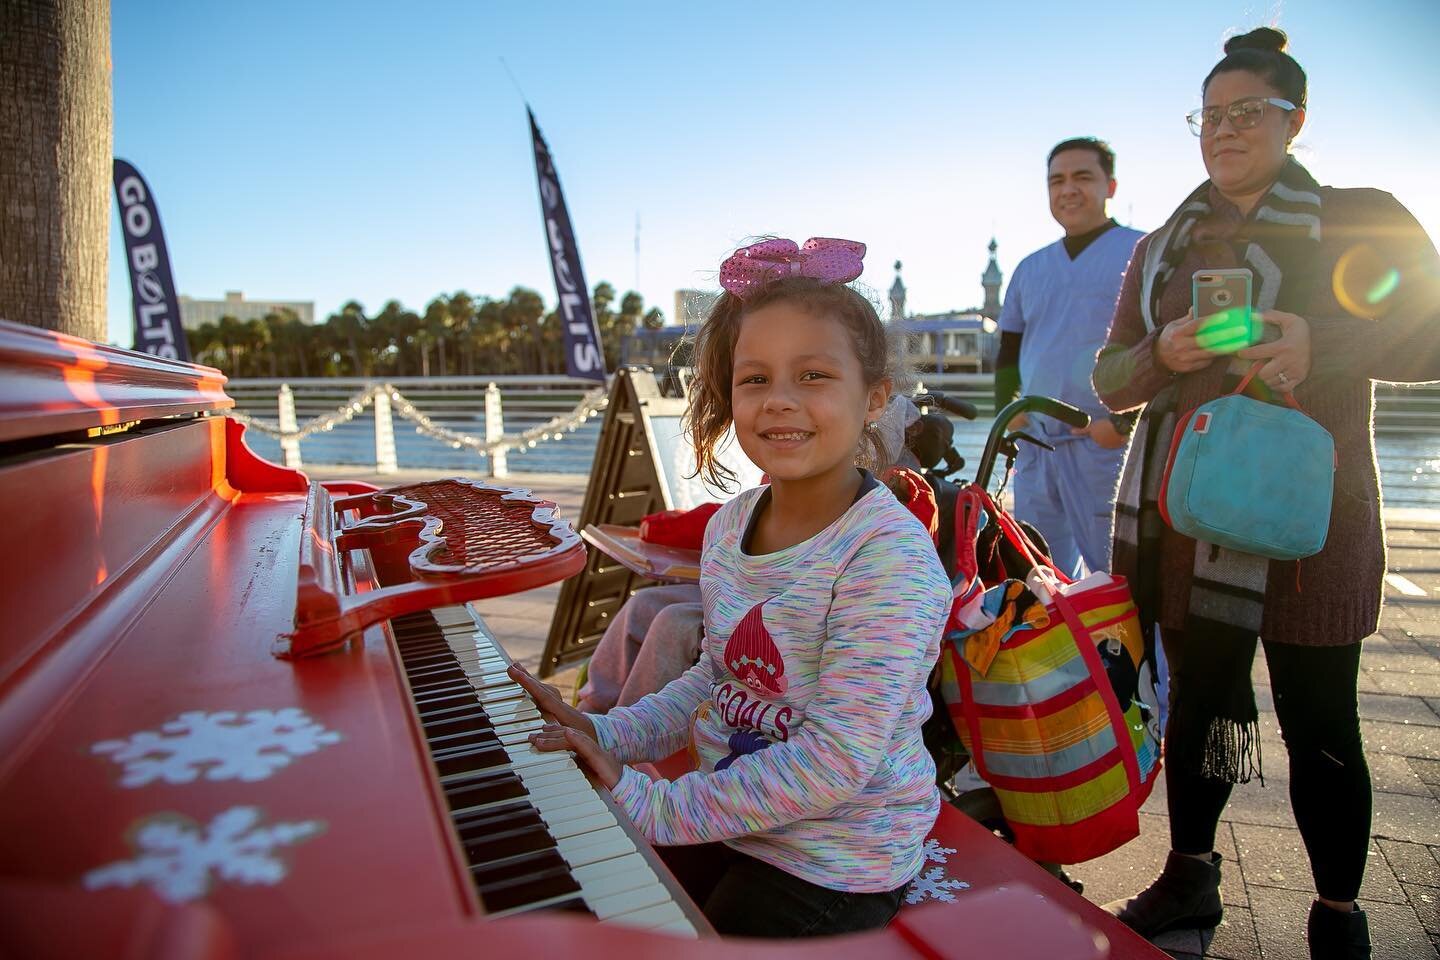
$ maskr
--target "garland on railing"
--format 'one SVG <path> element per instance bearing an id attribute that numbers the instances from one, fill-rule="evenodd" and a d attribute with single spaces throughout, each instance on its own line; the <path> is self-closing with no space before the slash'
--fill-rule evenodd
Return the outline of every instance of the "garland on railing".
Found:
<path id="1" fill-rule="evenodd" d="M 394 387 L 388 383 L 369 387 L 353 396 L 333 412 L 313 418 L 294 431 L 283 431 L 278 422 L 251 416 L 234 409 L 226 415 L 246 426 L 276 438 L 301 440 L 317 432 L 328 431 L 351 420 L 373 402 L 377 394 L 384 390 L 395 405 L 397 413 L 416 424 L 416 432 L 449 444 L 455 449 L 466 448 L 485 454 L 517 448 L 534 448 L 540 442 L 561 439 L 564 433 L 572 432 L 605 408 L 607 401 L 605 388 L 597 388 L 586 393 L 573 410 L 518 434 L 506 434 L 492 441 L 446 428 L 424 413 Z"/>
<path id="2" fill-rule="evenodd" d="M 561 439 L 564 432 L 572 432 L 605 407 L 607 400 L 605 388 L 598 388 L 587 393 L 572 411 L 515 435 L 507 434 L 493 441 L 487 441 L 475 436 L 451 430 L 442 426 L 421 411 L 395 388 L 386 384 L 386 388 L 400 415 L 416 424 L 416 432 L 450 444 L 455 449 L 468 448 L 482 454 L 522 447 L 533 448 L 541 441 Z"/>
<path id="3" fill-rule="evenodd" d="M 372 401 L 377 388 L 372 386 L 354 395 L 332 413 L 318 416 L 308 421 L 294 432 L 282 430 L 278 422 L 253 417 L 236 410 L 231 411 L 226 415 L 249 427 L 279 439 L 303 439 L 317 432 L 331 431 L 334 427 L 350 421 Z"/>

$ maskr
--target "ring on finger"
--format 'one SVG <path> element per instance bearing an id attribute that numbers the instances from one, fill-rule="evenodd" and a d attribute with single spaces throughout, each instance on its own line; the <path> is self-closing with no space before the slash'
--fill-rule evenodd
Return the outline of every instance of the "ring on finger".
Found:
<path id="1" fill-rule="evenodd" d="M 1279 385 L 1284 386 L 1289 384 L 1290 380 L 1286 373 L 1284 371 L 1280 371 L 1277 375 L 1277 381 Z"/>

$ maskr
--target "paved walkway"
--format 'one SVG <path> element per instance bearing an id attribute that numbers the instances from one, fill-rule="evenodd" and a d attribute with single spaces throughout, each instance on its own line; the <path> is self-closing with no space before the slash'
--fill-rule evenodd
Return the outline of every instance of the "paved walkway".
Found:
<path id="1" fill-rule="evenodd" d="M 1364 644 L 1359 685 L 1362 725 L 1375 792 L 1369 867 L 1360 900 L 1369 915 L 1376 958 L 1440 957 L 1440 509 L 1387 513 L 1390 567 L 1381 630 Z M 1227 916 L 1212 936 L 1196 931 L 1171 933 L 1161 944 L 1176 957 L 1279 960 L 1306 959 L 1305 919 L 1313 893 L 1306 856 L 1290 810 L 1283 748 L 1274 716 L 1262 651 L 1258 656 L 1254 676 L 1260 707 L 1267 782 L 1237 787 L 1223 819 L 1217 844 L 1224 858 L 1222 894 Z M 1141 837 L 1107 857 L 1070 868 L 1086 885 L 1085 895 L 1099 904 L 1134 892 L 1155 877 L 1169 847 L 1163 777 L 1142 813 Z M 539 661 L 559 587 L 553 586 L 483 603 L 480 610 L 516 658 L 534 667 Z M 585 477 L 530 474 L 506 481 L 558 502 L 564 517 L 578 518 Z M 386 485 L 443 475 L 416 471 L 379 478 L 365 470 L 308 467 L 311 476 L 365 479 Z M 571 670 L 554 678 L 562 687 L 574 684 Z"/>

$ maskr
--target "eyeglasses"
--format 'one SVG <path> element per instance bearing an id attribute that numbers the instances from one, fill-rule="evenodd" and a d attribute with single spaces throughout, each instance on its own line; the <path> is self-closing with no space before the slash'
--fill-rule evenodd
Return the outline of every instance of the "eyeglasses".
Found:
<path id="1" fill-rule="evenodd" d="M 1267 104 L 1287 112 L 1294 111 L 1296 107 L 1292 102 L 1279 98 L 1248 97 L 1237 100 L 1224 107 L 1210 106 L 1192 111 L 1185 116 L 1193 135 L 1198 136 L 1216 133 L 1223 118 L 1228 116 L 1233 127 L 1238 130 L 1254 128 L 1263 120 Z"/>

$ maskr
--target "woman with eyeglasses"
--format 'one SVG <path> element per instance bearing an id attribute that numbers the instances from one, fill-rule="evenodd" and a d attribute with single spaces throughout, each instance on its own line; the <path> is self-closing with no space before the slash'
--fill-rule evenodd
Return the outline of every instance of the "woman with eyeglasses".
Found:
<path id="1" fill-rule="evenodd" d="M 1174 929 L 1211 927 L 1221 921 L 1220 856 L 1214 851 L 1217 826 L 1234 784 L 1260 773 L 1258 713 L 1250 675 L 1257 639 L 1263 643 L 1277 717 L 1289 758 L 1291 803 L 1311 864 L 1317 895 L 1307 920 L 1311 957 L 1370 957 L 1366 916 L 1356 906 L 1369 844 L 1371 787 L 1359 729 L 1357 695 L 1360 641 L 1377 629 L 1386 561 L 1371 417 L 1374 380 L 1413 382 L 1440 378 L 1440 256 L 1416 220 L 1389 193 L 1322 186 L 1288 153 L 1306 118 L 1306 78 L 1277 29 L 1261 28 L 1233 38 L 1202 84 L 1203 106 L 1188 116 L 1209 178 L 1185 199 L 1163 227 L 1140 241 L 1130 262 L 1107 341 L 1097 360 L 1093 382 L 1102 401 L 1116 413 L 1144 406 L 1122 479 L 1115 514 L 1114 570 L 1129 577 L 1144 618 L 1159 625 L 1173 680 L 1166 743 L 1167 792 L 1172 850 L 1157 881 L 1139 894 L 1106 907 L 1147 938 Z M 1255 363 L 1274 400 L 1289 392 L 1334 437 L 1337 462 L 1332 512 L 1325 549 L 1300 563 L 1269 560 L 1191 540 L 1166 526 L 1155 503 L 1177 417 L 1227 392 Z M 1192 308 L 1192 277 L 1199 272 L 1243 267 L 1253 275 L 1253 302 L 1265 324 L 1265 342 L 1223 355 L 1208 344 Z"/>

